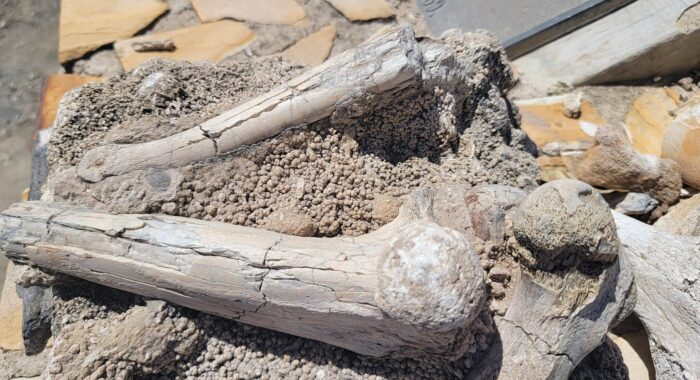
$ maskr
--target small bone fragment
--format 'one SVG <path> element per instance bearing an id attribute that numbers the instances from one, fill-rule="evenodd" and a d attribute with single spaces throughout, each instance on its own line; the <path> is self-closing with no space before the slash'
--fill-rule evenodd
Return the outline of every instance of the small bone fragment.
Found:
<path id="1" fill-rule="evenodd" d="M 460 357 L 469 345 L 468 339 L 464 339 L 474 318 L 481 310 L 486 297 L 483 271 L 470 244 L 463 235 L 435 224 L 431 219 L 432 192 L 418 190 L 402 207 L 396 220 L 376 231 L 360 237 L 307 238 L 227 224 L 160 215 L 111 215 L 53 203 L 31 202 L 19 203 L 0 215 L 0 249 L 16 262 L 31 262 L 41 267 L 134 293 L 164 300 L 249 324 L 321 341 L 370 356 L 429 354 L 452 358 Z"/>
<path id="2" fill-rule="evenodd" d="M 563 105 L 562 110 L 563 115 L 571 119 L 578 119 L 581 115 L 581 107 L 582 93 L 573 93 L 565 96 Z"/>
<path id="3" fill-rule="evenodd" d="M 176 46 L 172 39 L 168 38 L 160 40 L 153 40 L 137 42 L 133 42 L 132 45 L 133 50 L 137 52 L 160 51 L 172 51 L 176 50 Z"/>
<path id="4" fill-rule="evenodd" d="M 153 58 L 160 58 L 174 60 L 185 60 L 193 62 L 211 61 L 219 62 L 225 58 L 238 52 L 245 48 L 257 38 L 252 30 L 243 23 L 230 20 L 223 20 L 190 27 L 134 37 L 116 42 L 114 47 L 125 70 L 129 70 Z M 170 51 L 165 50 L 136 52 L 134 48 L 134 43 L 143 43 L 151 41 L 162 41 L 170 38 L 178 49 Z"/>
<path id="5" fill-rule="evenodd" d="M 670 205 L 676 203 L 680 196 L 682 182 L 678 166 L 675 162 L 650 155 L 637 153 L 633 148 L 622 131 L 612 127 L 601 127 L 596 130 L 596 144 L 587 151 L 586 155 L 577 167 L 576 174 L 577 178 L 594 186 L 610 189 L 623 190 L 647 193 L 662 203 Z"/>

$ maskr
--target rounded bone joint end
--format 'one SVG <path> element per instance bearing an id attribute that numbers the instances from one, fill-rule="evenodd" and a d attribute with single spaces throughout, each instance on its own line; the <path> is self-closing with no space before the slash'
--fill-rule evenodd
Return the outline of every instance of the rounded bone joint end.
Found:
<path id="1" fill-rule="evenodd" d="M 480 312 L 486 297 L 485 276 L 474 251 L 464 236 L 456 231 L 422 220 L 409 225 L 392 239 L 387 249 L 383 252 L 378 265 L 379 284 L 375 299 L 382 310 L 391 317 L 403 323 L 427 330 L 444 332 L 458 329 L 471 323 Z"/>
<path id="2" fill-rule="evenodd" d="M 534 254 L 537 266 L 547 267 L 563 263 L 573 265 L 579 261 L 608 263 L 614 261 L 620 248 L 620 243 L 612 214 L 603 198 L 589 185 L 577 180 L 556 180 L 541 186 L 531 193 L 523 202 L 514 216 L 513 225 L 514 234 L 518 242 Z"/>

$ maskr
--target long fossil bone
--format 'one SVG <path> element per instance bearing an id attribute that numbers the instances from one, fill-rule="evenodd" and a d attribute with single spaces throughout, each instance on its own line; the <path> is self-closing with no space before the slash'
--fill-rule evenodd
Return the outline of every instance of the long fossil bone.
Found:
<path id="1" fill-rule="evenodd" d="M 438 84 L 447 92 L 458 86 L 470 85 L 469 78 L 476 78 L 485 65 L 474 63 L 473 58 L 444 41 L 428 39 L 418 42 L 410 26 L 403 26 L 339 55 L 266 93 L 245 102 L 222 114 L 190 129 L 162 139 L 145 143 L 99 146 L 87 152 L 78 165 L 78 175 L 86 181 L 98 182 L 107 177 L 147 168 L 164 169 L 178 167 L 229 152 L 242 146 L 252 144 L 280 133 L 289 128 L 314 122 L 335 115 L 348 115 L 361 108 L 365 112 L 374 107 L 380 107 L 383 101 L 394 101 L 410 88 L 422 88 L 429 89 Z"/>
<path id="2" fill-rule="evenodd" d="M 448 357 L 460 356 L 466 348 L 462 338 L 471 322 L 480 312 L 486 296 L 483 271 L 476 255 L 463 235 L 431 222 L 431 194 L 419 191 L 403 208 L 395 221 L 372 233 L 357 238 L 301 238 L 252 228 L 159 215 L 111 215 L 52 203 L 32 202 L 19 203 L 0 215 L 0 249 L 17 262 L 29 261 L 42 267 L 142 295 L 161 299 L 243 322 L 329 343 L 368 355 L 409 355 L 418 351 Z"/>

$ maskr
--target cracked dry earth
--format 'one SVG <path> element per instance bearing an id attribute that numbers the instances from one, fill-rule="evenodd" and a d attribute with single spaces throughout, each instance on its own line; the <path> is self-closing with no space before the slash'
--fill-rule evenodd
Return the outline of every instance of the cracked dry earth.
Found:
<path id="1" fill-rule="evenodd" d="M 454 216 L 462 211 L 450 208 L 456 199 L 471 197 L 475 204 L 493 204 L 499 200 L 475 187 L 481 184 L 505 184 L 531 190 L 540 176 L 534 158 L 534 147 L 517 126 L 517 113 L 502 95 L 512 81 L 508 68 L 469 97 L 454 141 L 435 119 L 446 98 L 439 93 L 419 92 L 368 115 L 350 120 L 325 120 L 300 127 L 232 153 L 169 172 L 147 171 L 137 174 L 138 178 L 87 183 L 77 178 L 76 167 L 85 151 L 103 144 L 145 142 L 177 133 L 212 117 L 253 96 L 267 90 L 304 70 L 277 58 L 222 65 L 192 64 L 155 61 L 101 84 L 92 84 L 73 91 L 63 100 L 49 149 L 51 193 L 44 196 L 59 201 L 112 212 L 131 213 L 160 213 L 261 228 L 296 236 L 356 236 L 370 232 L 392 220 L 409 192 L 420 186 L 468 189 L 442 192 L 436 204 L 445 220 L 437 222 L 473 235 L 482 266 L 488 272 L 489 301 L 474 323 L 466 356 L 450 363 L 435 357 L 395 358 L 369 358 L 323 343 L 255 327 L 63 276 L 55 288 L 54 341 L 46 372 L 49 378 L 192 379 L 437 379 L 464 378 L 492 343 L 495 332 L 494 318 L 504 314 L 517 266 L 507 241 L 512 235 L 506 214 L 498 231 L 483 230 L 481 225 Z M 138 188 L 145 183 L 162 190 L 155 196 Z"/>

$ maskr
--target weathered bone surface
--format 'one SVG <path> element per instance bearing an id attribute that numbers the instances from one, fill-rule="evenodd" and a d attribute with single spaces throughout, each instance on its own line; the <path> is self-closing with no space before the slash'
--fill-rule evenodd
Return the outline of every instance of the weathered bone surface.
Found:
<path id="1" fill-rule="evenodd" d="M 520 244 L 528 248 L 521 250 L 522 275 L 505 315 L 496 320 L 500 339 L 471 374 L 474 378 L 516 379 L 521 378 L 544 379 L 566 379 L 580 361 L 590 352 L 602 343 L 608 330 L 629 314 L 634 303 L 633 279 L 626 256 L 618 254 L 619 245 L 612 216 L 605 201 L 589 185 L 573 180 L 562 180 L 549 183 L 538 188 L 522 202 L 514 217 L 513 226 L 515 236 Z M 578 224 L 578 228 L 570 229 L 572 223 Z"/>
<path id="2" fill-rule="evenodd" d="M 30 261 L 40 266 L 146 296 L 155 297 L 244 322 L 326 342 L 370 355 L 430 353 L 453 357 L 461 355 L 470 323 L 481 310 L 486 297 L 482 270 L 465 236 L 432 222 L 432 191 L 418 190 L 405 203 L 395 221 L 372 233 L 360 237 L 324 239 L 295 237 L 262 230 L 160 215 L 111 215 L 50 203 L 19 203 L 0 216 L 0 235 L 6 252 L 14 261 Z M 523 272 L 505 316 L 497 319 L 500 338 L 472 373 L 476 376 L 510 379 L 526 373 L 538 378 L 566 378 L 580 360 L 601 343 L 610 327 L 630 312 L 633 301 L 631 275 L 624 256 L 616 255 L 619 245 L 610 213 L 587 185 L 573 181 L 563 181 L 542 187 L 525 200 L 516 214 L 514 225 L 522 252 Z M 566 230 L 572 215 L 585 215 L 579 233 Z M 532 223 L 550 236 L 543 242 L 541 232 L 525 227 Z M 556 256 L 552 254 L 551 240 L 559 243 Z M 540 220 L 545 213 L 559 217 Z M 551 206 L 555 196 L 563 200 Z"/>
<path id="3" fill-rule="evenodd" d="M 650 343 L 657 379 L 694 379 L 700 377 L 700 362 L 697 357 L 700 344 L 700 237 L 675 235 L 653 227 L 621 214 L 613 212 L 624 254 L 628 259 L 632 267 L 638 292 L 638 299 L 634 311 L 643 323 L 650 338 Z"/>
<path id="4" fill-rule="evenodd" d="M 34 202 L 16 204 L 0 216 L 0 247 L 15 261 L 28 261 L 46 268 L 145 296 L 154 297 L 243 322 L 325 342 L 371 356 L 404 355 L 419 352 L 457 358 L 464 353 L 468 326 L 481 311 L 486 297 L 483 271 L 468 241 L 460 234 L 431 222 L 431 193 L 420 190 L 403 206 L 397 219 L 379 230 L 357 238 L 301 238 L 263 230 L 176 217 L 145 215 L 110 215 L 57 204 Z"/>
<path id="5" fill-rule="evenodd" d="M 86 181 L 98 182 L 108 177 L 148 168 L 163 169 L 179 167 L 229 152 L 245 145 L 253 144 L 278 134 L 289 128 L 314 122 L 338 114 L 353 114 L 356 108 L 365 113 L 369 111 L 367 104 L 357 108 L 357 102 L 367 102 L 373 95 L 399 93 L 408 88 L 423 87 L 430 90 L 438 83 L 447 93 L 459 86 L 464 86 L 480 67 L 465 60 L 447 44 L 427 39 L 419 44 L 410 26 L 404 26 L 337 56 L 310 71 L 283 84 L 269 92 L 252 99 L 218 116 L 188 130 L 159 140 L 139 144 L 109 145 L 97 147 L 86 153 L 78 167 L 78 175 Z M 375 100 L 374 108 L 382 107 L 382 102 Z M 450 117 L 440 119 L 449 124 Z M 384 99 L 396 100 L 389 96 Z"/>

